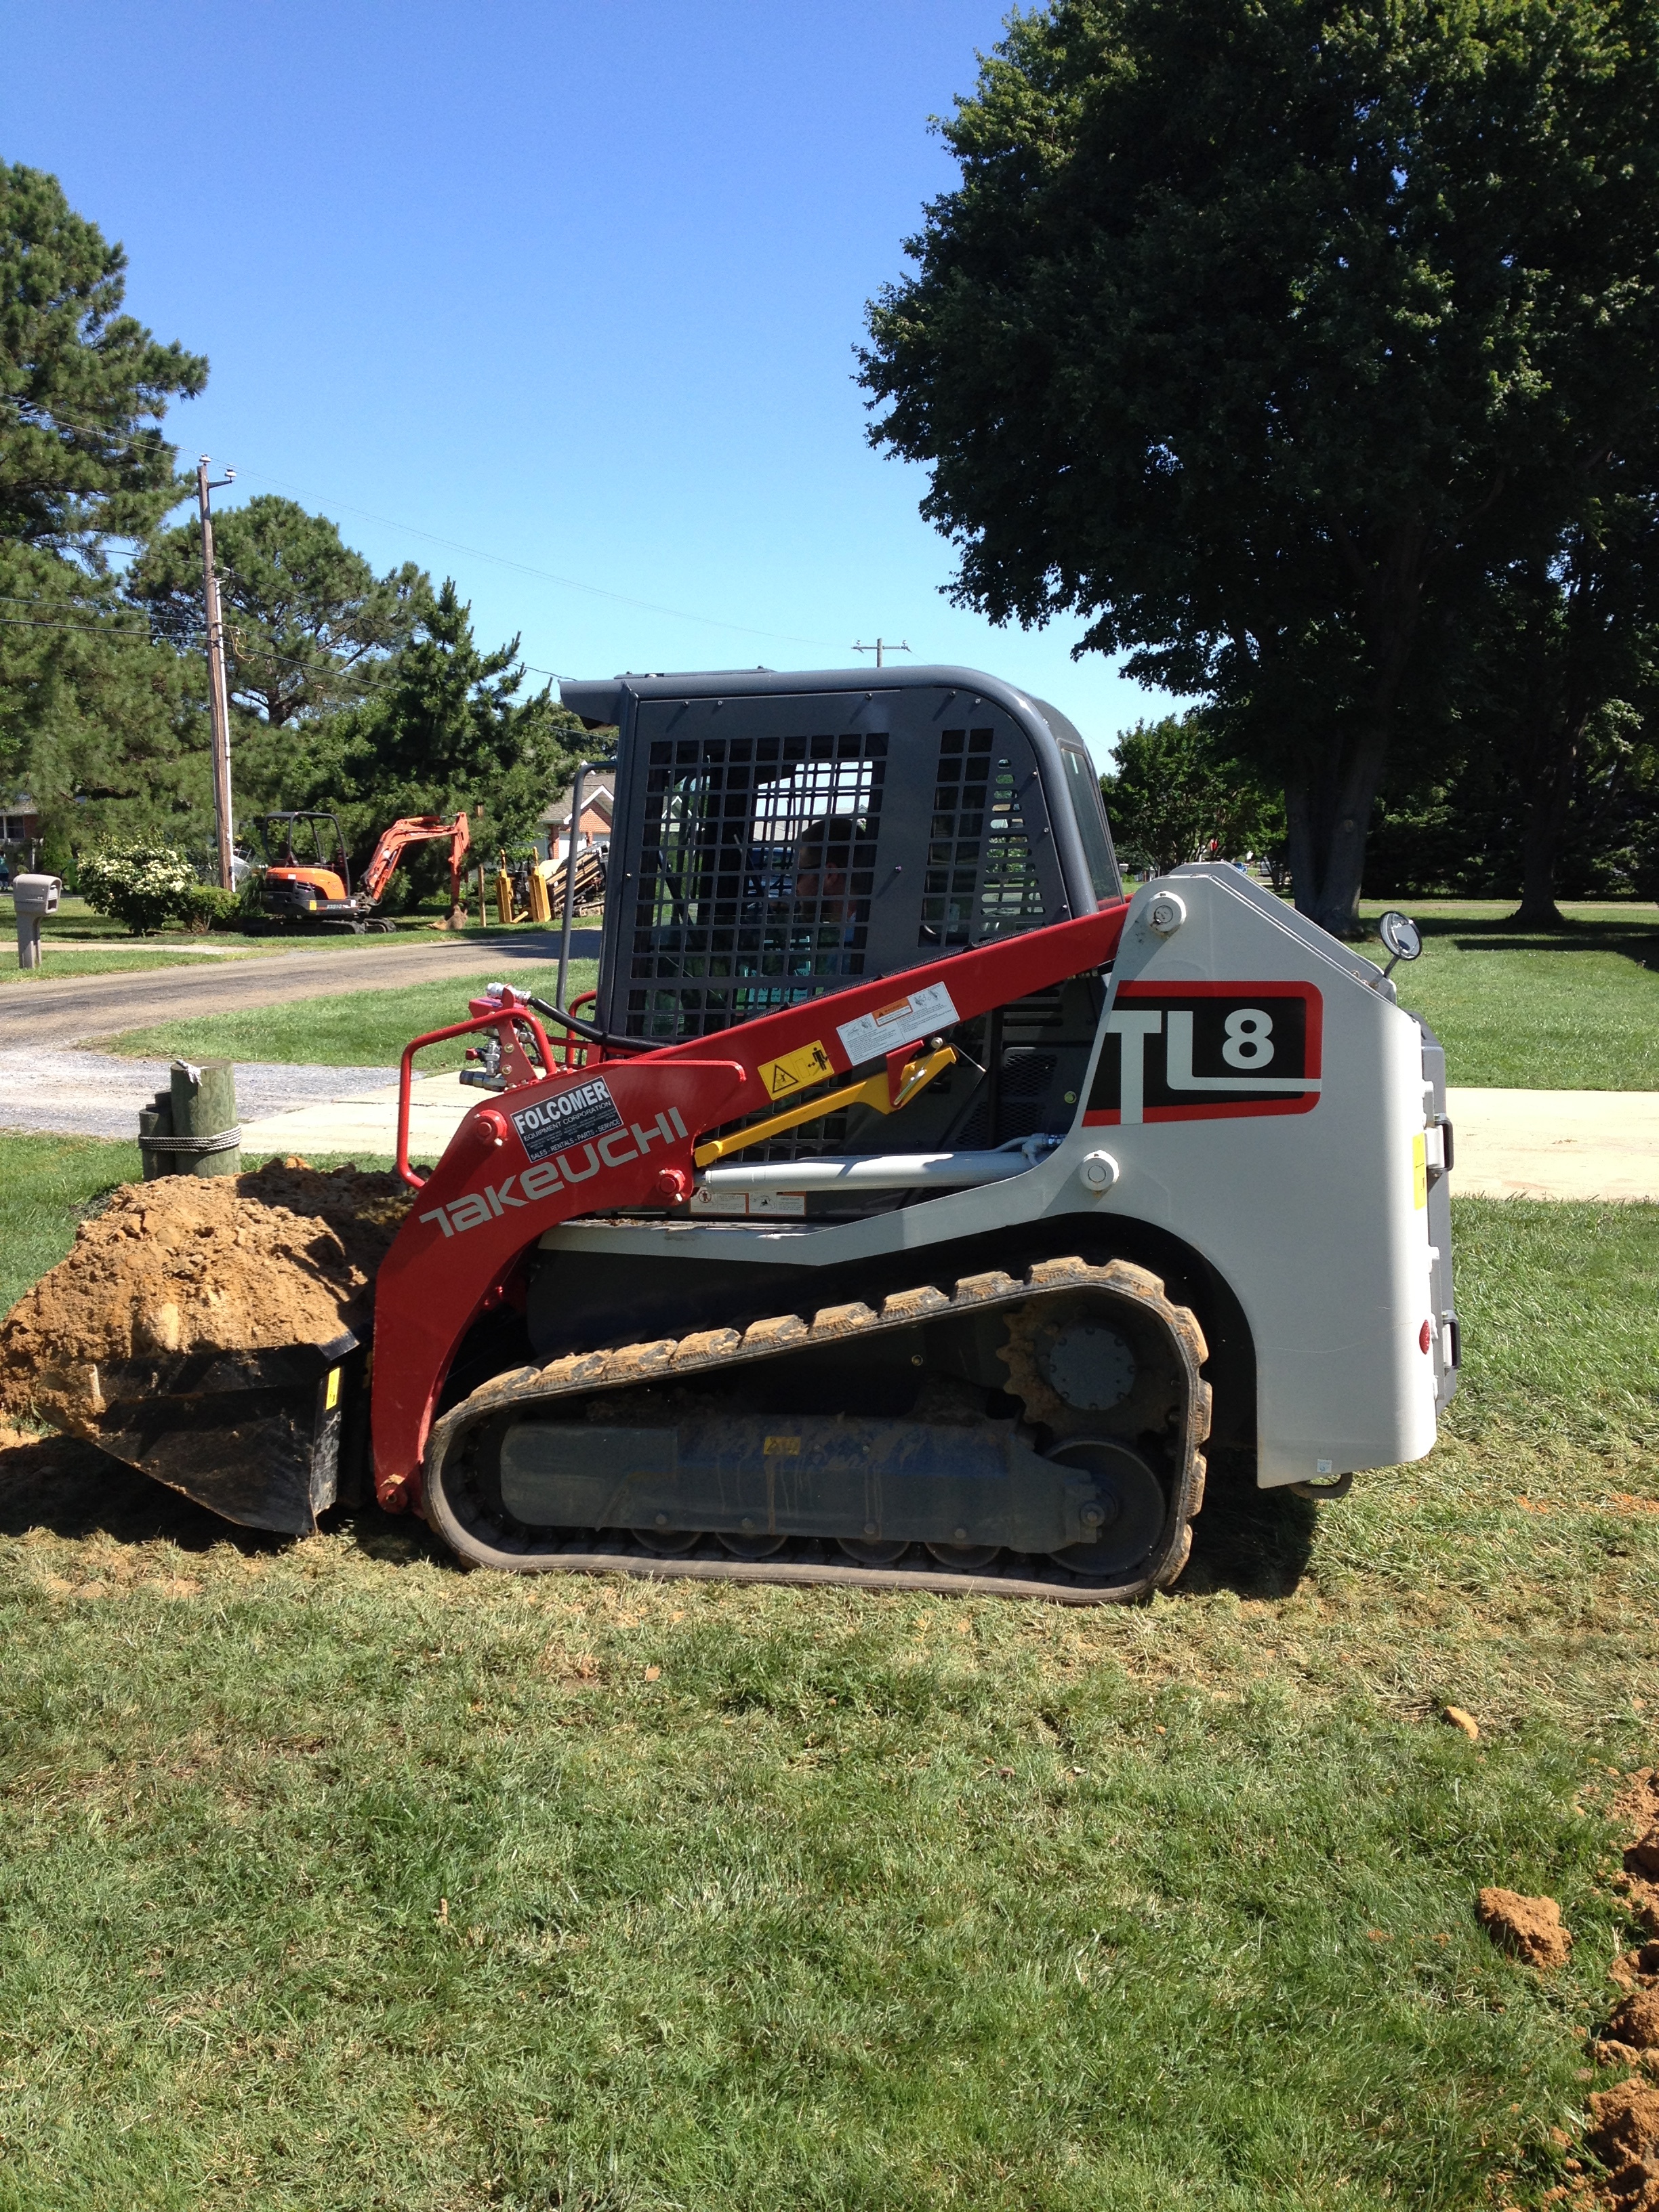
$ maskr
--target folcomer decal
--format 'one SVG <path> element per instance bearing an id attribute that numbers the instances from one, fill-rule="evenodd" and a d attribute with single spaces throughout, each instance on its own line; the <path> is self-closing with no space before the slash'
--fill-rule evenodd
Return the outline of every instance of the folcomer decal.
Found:
<path id="1" fill-rule="evenodd" d="M 586 1083 L 561 1091 L 550 1097 L 511 1112 L 510 1117 L 531 1161 L 538 1161 L 574 1146 L 589 1143 L 623 1127 L 624 1122 L 605 1079 L 596 1076 Z"/>

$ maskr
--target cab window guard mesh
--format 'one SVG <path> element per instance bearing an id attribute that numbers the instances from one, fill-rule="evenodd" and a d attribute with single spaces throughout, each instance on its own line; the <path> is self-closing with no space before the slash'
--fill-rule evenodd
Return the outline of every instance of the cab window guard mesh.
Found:
<path id="1" fill-rule="evenodd" d="M 996 752 L 994 731 L 988 727 L 942 731 L 918 941 L 922 947 L 949 947 L 977 943 L 1037 926 L 1044 920 L 1042 892 L 1013 765 L 1006 755 Z"/>
<path id="2" fill-rule="evenodd" d="M 639 885 L 629 927 L 631 945 L 624 1033 L 659 1041 L 709 1034 L 771 1009 L 835 988 L 864 973 L 887 758 L 886 733 L 859 731 L 830 736 L 654 740 L 649 748 Z"/>

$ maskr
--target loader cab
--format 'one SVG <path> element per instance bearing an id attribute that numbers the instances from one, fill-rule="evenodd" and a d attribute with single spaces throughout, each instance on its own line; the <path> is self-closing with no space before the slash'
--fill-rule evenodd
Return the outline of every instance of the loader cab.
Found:
<path id="1" fill-rule="evenodd" d="M 607 1031 L 657 1042 L 715 1033 L 765 1012 L 1113 903 L 1123 896 L 1095 769 L 1074 726 L 1047 704 L 977 672 L 951 667 L 780 674 L 763 670 L 563 683 L 561 696 L 590 728 L 617 727 L 617 786 L 597 1012 Z"/>
<path id="2" fill-rule="evenodd" d="M 262 903 L 271 912 L 297 915 L 325 913 L 348 906 L 350 897 L 349 875 L 343 836 L 337 817 L 326 811 L 275 812 L 258 817 L 258 832 L 267 866 L 262 889 Z"/>

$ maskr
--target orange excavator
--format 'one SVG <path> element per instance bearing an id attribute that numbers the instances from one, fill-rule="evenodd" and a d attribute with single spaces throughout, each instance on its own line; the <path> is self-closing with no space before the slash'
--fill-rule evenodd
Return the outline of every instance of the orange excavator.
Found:
<path id="1" fill-rule="evenodd" d="M 468 817 L 463 810 L 450 823 L 431 815 L 398 819 L 383 832 L 354 894 L 338 818 L 328 812 L 298 811 L 270 813 L 258 818 L 259 835 L 267 863 L 262 880 L 261 903 L 264 915 L 277 921 L 328 929 L 391 931 L 392 923 L 373 918 L 404 848 L 412 843 L 448 840 L 452 919 L 462 912 L 461 870 L 470 843 Z"/>

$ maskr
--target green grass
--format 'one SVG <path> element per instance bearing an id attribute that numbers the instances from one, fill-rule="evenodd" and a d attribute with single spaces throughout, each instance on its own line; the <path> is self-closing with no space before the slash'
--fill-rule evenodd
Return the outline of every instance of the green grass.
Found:
<path id="1" fill-rule="evenodd" d="M 1589 2094 L 1582 2031 L 1606 2014 L 1616 1914 L 1607 1768 L 1653 1760 L 1659 1658 L 1659 1208 L 1458 1202 L 1458 1255 L 1469 1365 L 1443 1443 L 1428 1463 L 1361 1479 L 1345 1505 L 1214 1497 L 1184 1583 L 1147 1608 L 1075 1613 L 1032 1604 L 459 1574 L 417 1525 L 365 1513 L 295 1546 L 238 1534 L 74 1446 L 21 1453 L 0 1478 L 0 1627 L 8 1656 L 0 1761 L 0 2208 L 46 2206 L 765 2209 L 1020 2207 L 1020 2212 L 1538 2205 Z M 6 1139 L 0 1249 L 64 1249 L 100 1150 Z M 1472 1893 L 1487 1881 L 1557 1895 L 1578 1941 L 1571 1966 L 1544 1978 L 1502 1958 L 1474 1928 Z M 1437 1719 L 1448 1698 L 1480 1717 L 1475 1745 Z"/>
<path id="2" fill-rule="evenodd" d="M 1507 921 L 1513 902 L 1400 902 L 1419 923 L 1425 949 L 1419 962 L 1394 969 L 1401 1004 L 1424 1015 L 1446 1047 L 1449 1081 L 1457 1085 L 1532 1089 L 1659 1090 L 1659 912 L 1646 905 L 1568 905 L 1564 931 L 1517 931 Z M 1383 910 L 1382 902 L 1365 902 L 1361 913 L 1369 921 Z M 1376 940 L 1359 948 L 1376 957 Z"/>
<path id="3" fill-rule="evenodd" d="M 88 1207 L 120 1182 L 139 1179 L 140 1164 L 137 1144 L 65 1136 L 0 1134 L 0 1312 L 5 1311 L 26 1289 L 61 1259 L 72 1242 L 75 1225 Z"/>
<path id="4" fill-rule="evenodd" d="M 230 957 L 243 959 L 266 957 L 296 950 L 386 948 L 389 940 L 383 935 L 359 937 L 347 933 L 285 932 L 254 936 L 222 933 L 197 933 L 170 928 L 135 940 L 120 922 L 93 912 L 77 894 L 64 894 L 56 914 L 42 920 L 42 967 L 25 972 L 0 954 L 0 982 L 27 984 L 76 975 L 134 973 Z M 406 945 L 428 938 L 438 908 L 396 917 L 398 937 Z M 464 934 L 487 957 L 489 944 L 526 935 L 526 925 L 483 927 L 474 922 Z"/>
<path id="5" fill-rule="evenodd" d="M 27 971 L 12 965 L 0 966 L 0 984 L 46 984 L 70 976 L 144 972 L 182 966 L 221 966 L 225 957 L 239 960 L 258 957 L 253 948 L 240 945 L 217 955 L 185 941 L 150 940 L 132 946 L 111 945 L 107 950 L 55 943 L 45 947 L 41 966 Z M 0 953 L 6 949 L 0 939 Z"/>
<path id="6" fill-rule="evenodd" d="M 106 1048 L 136 1058 L 228 1057 L 241 1060 L 337 1066 L 395 1065 L 410 1039 L 467 1018 L 469 997 L 481 994 L 489 981 L 505 979 L 519 990 L 551 999 L 556 981 L 556 964 L 511 961 L 475 975 L 401 988 L 344 994 L 182 1019 L 128 1031 L 108 1042 Z M 426 1074 L 459 1065 L 467 1039 L 427 1049 L 416 1065 Z M 597 963 L 573 960 L 568 967 L 572 995 L 593 988 Z"/>
<path id="7" fill-rule="evenodd" d="M 1401 1003 L 1424 1014 L 1446 1046 L 1450 1080 L 1457 1085 L 1540 1089 L 1659 1089 L 1659 913 L 1645 906 L 1571 906 L 1563 931 L 1521 933 L 1508 926 L 1506 902 L 1425 902 L 1412 907 L 1425 937 L 1422 959 L 1395 970 Z M 488 969 L 457 981 L 312 1001 L 149 1027 L 115 1039 L 113 1049 L 144 1057 L 188 1054 L 340 1065 L 395 1061 L 408 1037 L 459 1017 L 469 993 L 495 975 Z M 554 969 L 515 966 L 501 971 L 549 995 Z M 595 963 L 572 963 L 576 990 L 592 988 Z M 423 1060 L 433 1071 L 459 1063 L 456 1047 Z M 1361 912 L 1373 921 L 1382 904 L 1369 901 Z"/>

